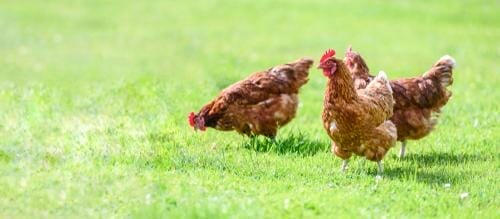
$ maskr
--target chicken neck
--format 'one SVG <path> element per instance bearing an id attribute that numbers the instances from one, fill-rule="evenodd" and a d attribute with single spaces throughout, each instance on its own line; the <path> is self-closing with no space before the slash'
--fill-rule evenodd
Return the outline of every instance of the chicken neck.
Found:
<path id="1" fill-rule="evenodd" d="M 352 77 L 349 71 L 343 63 L 339 63 L 335 73 L 330 76 L 328 80 L 327 89 L 326 102 L 333 104 L 340 102 L 338 101 L 346 102 L 350 102 L 356 99 L 357 95 Z"/>

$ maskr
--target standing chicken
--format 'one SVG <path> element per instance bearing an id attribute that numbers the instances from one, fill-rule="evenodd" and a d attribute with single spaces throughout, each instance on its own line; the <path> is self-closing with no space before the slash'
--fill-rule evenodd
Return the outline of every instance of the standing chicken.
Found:
<path id="1" fill-rule="evenodd" d="M 397 126 L 398 140 L 402 142 L 402 146 L 400 152 L 400 158 L 404 157 L 407 138 L 416 140 L 424 137 L 430 133 L 436 125 L 440 110 L 448 101 L 451 96 L 451 92 L 446 88 L 453 83 L 452 71 L 455 66 L 455 61 L 450 55 L 446 55 L 441 58 L 426 72 L 420 77 L 398 79 L 389 81 L 393 91 L 393 96 L 395 101 L 394 110 L 394 114 L 390 120 Z M 369 74 L 369 68 L 360 54 L 354 51 L 349 47 L 346 53 L 345 61 L 354 78 L 356 89 L 363 89 L 374 77 Z"/>
<path id="2" fill-rule="evenodd" d="M 188 118 L 189 123 L 194 129 L 203 131 L 208 127 L 223 131 L 235 130 L 240 133 L 248 136 L 259 135 L 263 135 L 272 138 L 276 136 L 278 128 L 285 125 L 294 118 L 297 110 L 299 100 L 297 95 L 300 87 L 308 81 L 308 73 L 309 69 L 314 62 L 310 59 L 303 58 L 293 62 L 276 66 L 267 70 L 255 73 L 245 79 L 234 84 L 225 89 L 212 101 L 206 105 L 196 114 L 193 111 Z"/>
<path id="3" fill-rule="evenodd" d="M 323 55 L 320 61 L 318 68 L 322 69 L 324 74 L 328 79 L 324 102 L 324 107 L 322 116 L 324 127 L 328 134 L 332 140 L 332 152 L 344 160 L 342 166 L 344 172 L 347 166 L 347 161 L 353 153 L 372 161 L 377 161 L 379 174 L 383 172 L 381 161 L 386 153 L 395 143 L 397 135 L 395 126 L 392 122 L 388 120 L 392 115 L 394 101 L 392 95 L 392 91 L 387 78 L 384 72 L 380 72 L 364 90 L 357 92 L 351 75 L 343 61 L 334 57 L 336 51 L 330 50 Z"/>

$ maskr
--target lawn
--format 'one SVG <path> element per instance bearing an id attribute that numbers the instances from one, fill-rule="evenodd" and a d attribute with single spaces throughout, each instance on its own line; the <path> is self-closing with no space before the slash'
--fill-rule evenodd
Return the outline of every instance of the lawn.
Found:
<path id="1" fill-rule="evenodd" d="M 120 1 L 80 0 L 36 1 L 0 0 L 0 218 L 302 218 L 402 218 L 436 217 L 441 218 L 500 218 L 500 64 L 500 3 L 496 1 L 336 1 L 319 0 L 167 1 Z M 385 70 L 390 78 L 419 75 L 444 54 L 451 54 L 459 64 L 454 72 L 453 97 L 443 110 L 439 125 L 433 133 L 422 140 L 409 142 L 405 160 L 398 159 L 399 144 L 384 158 L 385 172 L 382 179 L 376 179 L 376 164 L 360 158 L 351 159 L 349 171 L 340 173 L 341 160 L 329 153 L 329 139 L 323 129 L 320 116 L 326 79 L 314 68 L 310 73 L 310 80 L 300 91 L 301 104 L 296 118 L 281 130 L 275 143 L 260 138 L 251 140 L 234 132 L 207 131 L 199 134 L 189 128 L 186 119 L 189 112 L 198 110 L 223 88 L 253 72 L 305 56 L 317 60 L 328 47 L 336 48 L 341 56 L 349 44 L 362 53 L 373 71 Z"/>

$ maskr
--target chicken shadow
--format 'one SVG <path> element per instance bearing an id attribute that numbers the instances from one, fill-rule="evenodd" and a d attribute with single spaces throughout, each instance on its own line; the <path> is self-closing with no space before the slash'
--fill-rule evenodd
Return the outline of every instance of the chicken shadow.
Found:
<path id="1" fill-rule="evenodd" d="M 391 179 L 409 181 L 415 181 L 423 183 L 430 185 L 442 185 L 448 183 L 454 183 L 466 181 L 470 179 L 464 178 L 464 174 L 457 173 L 444 171 L 431 171 L 427 168 L 422 168 L 416 169 L 412 167 L 389 167 L 385 169 L 383 176 Z"/>
<path id="2" fill-rule="evenodd" d="M 454 166 L 461 165 L 490 159 L 486 156 L 482 156 L 478 154 L 461 154 L 443 153 L 431 152 L 433 153 L 421 154 L 412 154 L 408 155 L 403 159 L 398 162 L 405 162 L 404 166 L 394 167 L 388 166 L 384 172 L 384 176 L 393 179 L 402 180 L 400 179 L 414 180 L 423 183 L 441 185 L 447 183 L 454 183 L 472 180 L 472 179 L 464 176 L 471 176 L 475 175 L 471 171 L 467 171 L 465 168 L 458 171 L 442 171 L 447 166 Z M 438 168 L 427 168 L 432 166 Z M 439 168 L 439 166 L 443 166 L 443 168 Z"/>
<path id="3" fill-rule="evenodd" d="M 458 154 L 448 153 L 430 152 L 432 153 L 418 154 L 409 154 L 401 161 L 405 162 L 409 162 L 423 164 L 435 165 L 458 164 L 462 164 L 471 162 L 488 160 L 488 157 L 477 154 Z"/>
<path id="4" fill-rule="evenodd" d="M 329 152 L 329 143 L 322 141 L 318 139 L 311 139 L 307 137 L 303 134 L 299 133 L 300 134 L 295 134 L 285 135 L 285 137 L 281 137 L 273 139 L 262 137 L 253 137 L 248 141 L 242 142 L 242 147 L 251 150 L 258 152 L 266 153 L 270 152 L 283 155 L 286 154 L 293 154 L 301 156 L 312 156 L 320 152 Z"/>

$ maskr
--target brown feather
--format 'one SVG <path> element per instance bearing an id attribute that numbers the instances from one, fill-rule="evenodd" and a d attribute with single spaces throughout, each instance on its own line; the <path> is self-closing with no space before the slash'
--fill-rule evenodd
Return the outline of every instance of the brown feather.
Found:
<path id="1" fill-rule="evenodd" d="M 426 72 L 420 77 L 416 77 L 391 80 L 390 84 L 393 90 L 393 96 L 395 101 L 394 110 L 394 114 L 391 120 L 397 127 L 398 141 L 403 141 L 407 139 L 419 139 L 429 134 L 435 126 L 441 109 L 448 101 L 452 93 L 446 87 L 453 83 L 452 72 L 455 64 L 453 59 L 447 55 L 439 60 Z M 351 51 L 346 54 L 346 61 L 351 72 L 358 89 L 362 89 L 375 77 L 369 73 L 369 69 L 366 63 L 359 53 Z"/>
<path id="2" fill-rule="evenodd" d="M 354 82 L 348 69 L 342 61 L 334 58 L 331 58 L 336 62 L 337 69 L 333 75 L 328 78 L 327 88 L 325 92 L 324 107 L 322 116 L 324 128 L 332 140 L 332 152 L 343 159 L 348 159 L 353 153 L 373 161 L 380 161 L 396 141 L 396 129 L 393 123 L 387 120 L 392 114 L 394 101 L 392 97 L 392 92 L 388 84 L 387 79 L 379 78 L 374 79 L 363 91 L 357 92 L 354 87 Z"/>
<path id="3" fill-rule="evenodd" d="M 205 119 L 205 126 L 224 131 L 235 130 L 242 134 L 249 135 L 262 135 L 270 137 L 274 137 L 277 133 L 278 128 L 285 125 L 292 120 L 295 116 L 299 101 L 297 95 L 301 86 L 308 82 L 308 71 L 313 62 L 311 59 L 299 59 L 297 61 L 277 66 L 265 71 L 257 72 L 225 89 L 211 102 L 202 108 L 196 116 Z"/>

